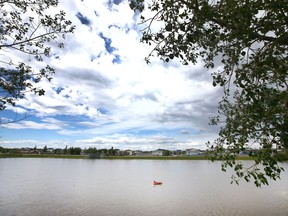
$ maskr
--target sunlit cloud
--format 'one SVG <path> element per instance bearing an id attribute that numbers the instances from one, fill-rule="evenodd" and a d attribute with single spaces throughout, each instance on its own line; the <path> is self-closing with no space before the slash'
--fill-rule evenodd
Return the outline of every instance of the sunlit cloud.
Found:
<path id="1" fill-rule="evenodd" d="M 28 93 L 25 98 L 17 101 L 17 106 L 8 109 L 23 116 L 28 113 L 34 117 L 3 126 L 3 138 L 0 145 L 8 145 L 5 141 L 9 141 L 9 145 L 32 145 L 38 141 L 42 145 L 46 142 L 36 134 L 35 130 L 49 133 L 46 139 L 47 145 L 62 147 L 67 145 L 85 147 L 94 146 L 98 148 L 109 147 L 147 150 L 160 148 L 173 149 L 182 149 L 193 147 L 206 148 L 205 143 L 209 140 L 214 139 L 219 129 L 208 125 L 209 117 L 217 114 L 217 105 L 222 93 L 220 89 L 212 86 L 211 72 L 204 69 L 202 63 L 194 65 L 184 66 L 176 59 L 166 64 L 155 57 L 151 59 L 151 64 L 146 64 L 143 58 L 150 53 L 153 47 L 139 42 L 141 35 L 138 16 L 129 7 L 128 1 L 115 0 L 107 1 L 94 1 L 90 0 L 78 1 L 60 1 L 59 9 L 65 9 L 68 17 L 77 27 L 74 34 L 67 37 L 65 48 L 60 50 L 52 45 L 52 55 L 44 61 L 56 69 L 56 73 L 51 81 L 43 81 L 37 84 L 45 90 L 45 95 L 40 97 Z M 21 143 L 13 131 L 27 130 L 27 143 L 21 135 Z M 41 68 L 41 63 L 32 61 L 36 68 Z"/>

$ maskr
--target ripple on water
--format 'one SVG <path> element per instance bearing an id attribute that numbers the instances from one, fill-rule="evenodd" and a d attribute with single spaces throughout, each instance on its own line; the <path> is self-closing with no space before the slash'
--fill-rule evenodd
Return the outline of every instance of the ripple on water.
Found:
<path id="1" fill-rule="evenodd" d="M 253 184 L 240 183 L 240 186 L 230 185 L 230 173 L 224 174 L 220 171 L 220 164 L 212 164 L 205 161 L 127 161 L 117 160 L 113 161 L 101 160 L 23 159 L 0 160 L 0 215 L 18 215 L 52 215 L 63 216 L 77 215 L 88 216 L 92 215 L 159 216 L 165 215 L 174 216 L 196 216 L 200 215 L 223 216 L 251 216 L 288 215 L 288 206 L 287 175 L 280 181 L 258 190 Z M 152 183 L 154 179 L 163 181 L 163 185 L 155 188 Z"/>

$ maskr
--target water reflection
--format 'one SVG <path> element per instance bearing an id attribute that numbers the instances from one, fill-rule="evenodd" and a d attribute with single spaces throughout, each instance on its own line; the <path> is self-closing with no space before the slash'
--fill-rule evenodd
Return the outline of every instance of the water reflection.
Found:
<path id="1" fill-rule="evenodd" d="M 0 215 L 137 215 L 217 215 L 259 215 L 263 216 L 267 215 L 288 215 L 288 179 L 287 172 L 282 175 L 282 181 L 272 182 L 270 186 L 259 189 L 252 184 L 240 182 L 240 186 L 230 184 L 230 174 L 221 172 L 219 163 L 212 163 L 208 161 L 174 161 L 142 160 L 79 160 L 57 159 L 0 159 Z M 162 185 L 154 186 L 153 180 L 163 181 Z M 288 170 L 287 163 L 284 168 Z"/>

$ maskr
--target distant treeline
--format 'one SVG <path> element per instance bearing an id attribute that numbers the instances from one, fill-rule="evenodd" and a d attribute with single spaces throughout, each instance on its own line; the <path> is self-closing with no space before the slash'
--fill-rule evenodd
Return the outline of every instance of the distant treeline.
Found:
<path id="1" fill-rule="evenodd" d="M 155 151 L 139 151 L 123 150 L 115 149 L 112 147 L 109 149 L 104 149 L 106 148 L 99 149 L 91 147 L 83 149 L 79 147 L 66 147 L 62 149 L 63 148 L 48 148 L 46 145 L 42 148 L 37 148 L 37 145 L 33 148 L 4 148 L 0 146 L 0 153 L 4 154 L 17 155 L 82 155 L 87 156 L 90 158 L 96 158 L 114 156 L 166 156 L 185 155 L 185 151 L 176 150 L 178 151 L 172 151 L 163 149 L 159 149 Z M 155 153 L 152 152 L 157 152 Z"/>
<path id="2" fill-rule="evenodd" d="M 191 152 L 191 149 L 186 149 L 186 151 L 177 150 L 173 151 L 163 149 L 159 149 L 154 151 L 139 151 L 123 150 L 115 149 L 112 147 L 109 149 L 99 149 L 91 147 L 83 149 L 79 147 L 66 147 L 62 149 L 60 148 L 49 148 L 48 149 L 46 145 L 42 148 L 37 148 L 37 145 L 33 148 L 5 148 L 0 146 L 0 151 L 1 157 L 21 156 L 26 157 L 26 156 L 37 157 L 41 156 L 53 157 L 66 156 L 64 157 L 75 156 L 82 156 L 86 158 L 99 158 L 112 157 L 116 158 L 125 156 L 142 157 L 140 158 L 146 157 L 151 158 L 157 156 L 185 156 L 189 157 L 194 156 L 207 158 L 208 155 L 203 151 L 195 149 Z M 288 161 L 288 151 L 280 151 L 275 155 L 275 159 L 281 161 Z M 253 153 L 257 153 L 256 149 L 248 151 L 244 151 L 240 154 L 238 158 L 245 159 L 253 158 Z"/>
<path id="3" fill-rule="evenodd" d="M 37 145 L 33 148 L 5 148 L 0 146 L 0 153 L 5 154 L 46 154 L 67 155 L 90 155 L 96 157 L 101 155 L 102 156 L 113 156 L 117 155 L 117 150 L 116 150 L 112 147 L 109 149 L 98 149 L 94 148 L 82 149 L 79 147 L 69 147 L 68 149 L 67 145 L 64 149 L 58 148 L 48 148 L 45 144 L 44 148 L 37 148 Z"/>

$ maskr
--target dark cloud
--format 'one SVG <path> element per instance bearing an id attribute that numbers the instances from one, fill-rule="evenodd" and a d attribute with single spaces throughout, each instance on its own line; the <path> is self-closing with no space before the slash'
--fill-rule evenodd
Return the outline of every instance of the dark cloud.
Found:
<path id="1" fill-rule="evenodd" d="M 145 93 L 147 94 L 139 95 L 135 95 L 133 98 L 133 99 L 138 100 L 147 99 L 145 100 L 150 100 L 156 102 L 158 102 L 158 100 L 155 94 L 153 93 Z"/>
<path id="2" fill-rule="evenodd" d="M 198 131 L 205 129 L 206 130 L 212 130 L 216 129 L 212 127 L 208 127 L 209 121 L 209 117 L 216 116 L 217 114 L 217 108 L 218 104 L 217 97 L 213 99 L 213 96 L 206 97 L 200 100 L 183 101 L 176 103 L 171 106 L 167 107 L 165 111 L 159 115 L 155 115 L 153 119 L 157 122 L 165 123 L 168 122 L 190 122 L 192 128 L 194 128 Z"/>
<path id="3" fill-rule="evenodd" d="M 125 94 L 121 95 L 118 99 L 125 97 L 129 97 L 130 100 L 134 101 L 145 100 L 149 100 L 155 102 L 159 102 L 157 96 L 152 92 L 146 92 L 148 93 L 141 94 L 129 95 Z"/>
<path id="4" fill-rule="evenodd" d="M 100 89 L 103 88 L 107 88 L 111 87 L 114 83 L 114 81 L 108 78 L 102 74 L 96 71 L 84 69 L 74 68 L 68 68 L 67 70 L 73 71 L 74 72 L 66 73 L 65 76 L 65 80 L 69 81 L 67 82 L 73 82 L 68 85 L 74 85 L 75 82 L 77 85 L 81 85 L 81 83 L 86 86 L 92 86 Z"/>
<path id="5" fill-rule="evenodd" d="M 189 134 L 189 131 L 187 130 L 183 130 L 182 129 L 181 134 Z"/>
<path id="6" fill-rule="evenodd" d="M 212 85 L 212 79 L 211 72 L 213 71 L 209 71 L 203 67 L 204 68 L 198 68 L 186 71 L 185 74 L 188 79 L 192 81 L 204 81 L 210 83 L 211 83 L 211 87 Z"/>
<path id="7" fill-rule="evenodd" d="M 91 22 L 88 18 L 84 16 L 79 12 L 76 14 L 76 16 L 80 21 L 83 25 L 90 26 Z"/>
<path id="8" fill-rule="evenodd" d="M 92 86 L 105 88 L 111 86 L 111 84 L 114 82 L 101 74 L 97 72 L 86 72 L 88 73 L 83 72 L 86 74 L 81 75 L 81 81 L 85 81 L 86 85 L 90 85 Z"/>

